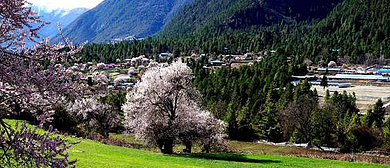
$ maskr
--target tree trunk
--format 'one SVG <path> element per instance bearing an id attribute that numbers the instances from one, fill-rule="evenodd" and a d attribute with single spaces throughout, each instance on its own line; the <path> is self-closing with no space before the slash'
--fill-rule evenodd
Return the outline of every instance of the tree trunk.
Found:
<path id="1" fill-rule="evenodd" d="M 202 146 L 202 152 L 205 153 L 210 153 L 210 146 L 211 148 L 210 142 L 205 142 Z"/>
<path id="2" fill-rule="evenodd" d="M 100 135 L 102 135 L 104 139 L 108 139 L 109 138 L 109 134 L 108 131 L 101 130 L 100 133 Z"/>
<path id="3" fill-rule="evenodd" d="M 308 142 L 308 144 L 306 148 L 308 148 L 309 149 L 313 147 L 313 144 L 311 140 Z"/>
<path id="4" fill-rule="evenodd" d="M 160 149 L 162 153 L 167 154 L 172 154 L 173 152 L 173 140 L 165 140 L 161 146 L 160 144 Z"/>
<path id="5" fill-rule="evenodd" d="M 187 147 L 182 151 L 185 153 L 191 153 L 192 151 L 192 143 L 190 141 L 186 141 L 185 143 L 184 141 L 184 145 Z"/>

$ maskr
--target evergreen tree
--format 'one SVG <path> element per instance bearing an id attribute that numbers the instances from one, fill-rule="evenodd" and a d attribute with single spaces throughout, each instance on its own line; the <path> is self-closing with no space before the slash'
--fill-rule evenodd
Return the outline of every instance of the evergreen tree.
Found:
<path id="1" fill-rule="evenodd" d="M 388 118 L 384 125 L 383 129 L 384 137 L 384 143 L 387 150 L 388 151 L 390 151 L 390 121 Z"/>
<path id="2" fill-rule="evenodd" d="M 383 122 L 385 118 L 384 119 L 385 112 L 385 108 L 384 110 L 383 104 L 381 99 L 378 99 L 378 100 L 374 106 L 374 107 L 367 110 L 366 114 L 363 119 L 364 123 L 367 127 L 371 127 L 382 128 L 383 126 Z"/>
<path id="3" fill-rule="evenodd" d="M 324 97 L 325 101 L 329 101 L 330 99 L 330 93 L 328 89 L 327 89 Z"/>
<path id="4" fill-rule="evenodd" d="M 236 118 L 236 114 L 234 108 L 233 110 L 233 105 L 231 102 L 228 106 L 227 114 L 225 118 L 225 122 L 227 123 L 227 126 L 226 130 L 229 137 L 229 138 L 233 139 L 237 139 L 238 135 L 237 125 Z"/>
<path id="5" fill-rule="evenodd" d="M 384 119 L 385 112 L 385 108 L 383 107 L 383 103 L 381 99 L 378 99 L 378 100 L 374 106 L 373 111 L 374 115 L 374 119 L 373 119 L 376 124 L 375 126 L 382 129 L 383 125 L 385 118 Z"/>

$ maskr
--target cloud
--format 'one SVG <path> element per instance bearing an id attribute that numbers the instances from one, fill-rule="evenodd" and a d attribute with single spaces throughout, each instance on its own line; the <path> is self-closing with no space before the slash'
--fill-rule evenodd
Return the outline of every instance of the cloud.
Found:
<path id="1" fill-rule="evenodd" d="M 85 8 L 92 8 L 99 4 L 99 3 L 103 1 L 104 0 L 26 0 L 31 3 L 35 6 L 44 6 L 48 8 L 49 9 L 56 9 L 61 8 L 70 9 L 82 7 Z"/>

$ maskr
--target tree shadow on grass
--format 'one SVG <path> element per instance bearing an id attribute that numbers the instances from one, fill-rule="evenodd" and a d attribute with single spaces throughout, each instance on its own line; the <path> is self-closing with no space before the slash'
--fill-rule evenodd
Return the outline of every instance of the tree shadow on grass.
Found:
<path id="1" fill-rule="evenodd" d="M 177 156 L 182 156 L 193 158 L 203 159 L 212 160 L 232 161 L 236 162 L 255 163 L 280 163 L 280 161 L 276 160 L 257 159 L 255 159 L 247 158 L 246 155 L 242 154 L 221 153 L 220 153 L 197 153 L 199 154 L 180 155 Z"/>

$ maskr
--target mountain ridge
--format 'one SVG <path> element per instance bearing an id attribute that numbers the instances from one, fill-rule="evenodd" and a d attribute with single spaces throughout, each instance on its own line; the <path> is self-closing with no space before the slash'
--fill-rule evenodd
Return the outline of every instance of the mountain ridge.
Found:
<path id="1" fill-rule="evenodd" d="M 286 21 L 292 20 L 299 21 L 325 18 L 328 13 L 343 0 L 320 0 L 315 2 L 307 0 L 295 0 L 291 1 L 285 0 L 214 0 L 210 1 L 206 0 L 197 0 L 185 7 L 185 10 L 178 13 L 177 17 L 170 22 L 160 33 L 165 36 L 172 36 L 186 34 L 194 32 L 197 28 L 199 30 L 208 29 L 205 27 L 218 28 L 244 28 L 252 26 L 268 26 L 279 22 L 283 20 Z"/>
<path id="2" fill-rule="evenodd" d="M 58 34 L 57 22 L 59 22 L 60 23 L 62 28 L 64 28 L 68 25 L 74 20 L 89 9 L 85 8 L 64 9 L 58 8 L 60 9 L 48 9 L 47 7 L 37 6 L 32 6 L 33 11 L 34 11 L 42 18 L 40 19 L 46 22 L 49 22 L 50 24 L 42 28 L 39 32 L 39 33 L 42 37 L 47 38 L 47 37 L 52 38 Z"/>
<path id="3" fill-rule="evenodd" d="M 63 30 L 63 34 L 77 44 L 88 41 L 92 43 L 100 43 L 109 42 L 114 39 L 132 36 L 139 38 L 147 37 L 156 33 L 168 22 L 187 4 L 193 0 L 169 0 L 165 1 L 151 0 L 105 0 L 99 5 L 83 14 Z M 58 35 L 54 40 L 58 40 Z"/>

